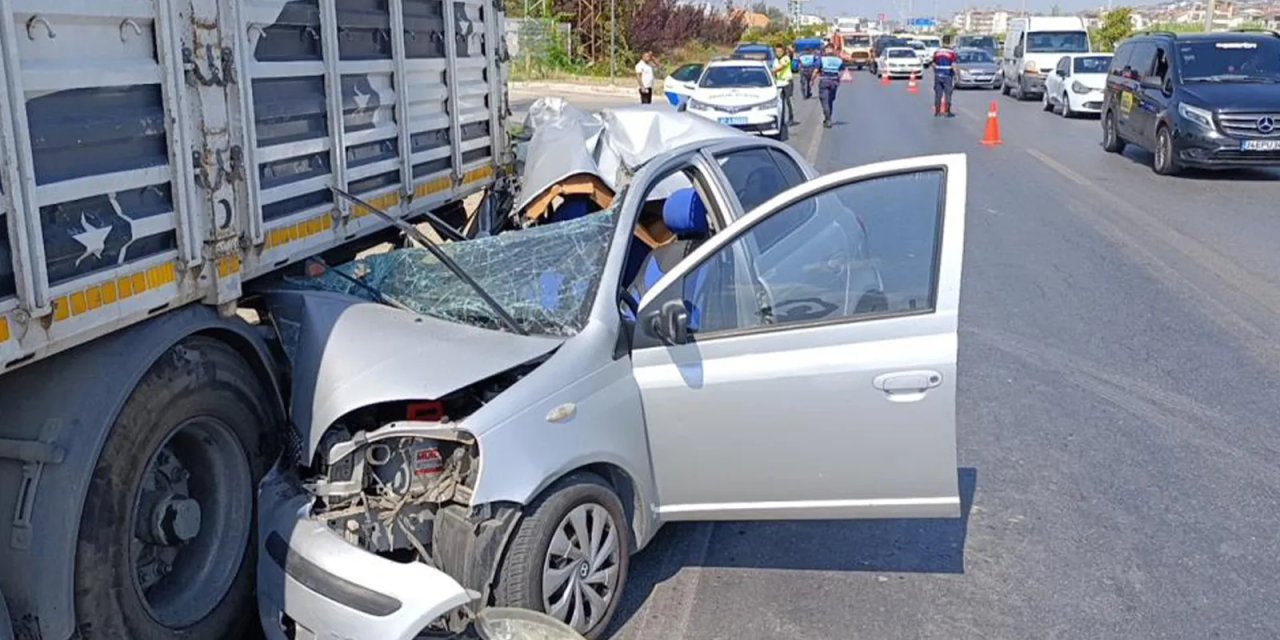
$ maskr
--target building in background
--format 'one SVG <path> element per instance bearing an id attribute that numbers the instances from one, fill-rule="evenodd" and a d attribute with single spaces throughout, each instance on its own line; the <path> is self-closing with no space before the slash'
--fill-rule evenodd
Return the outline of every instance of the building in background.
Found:
<path id="1" fill-rule="evenodd" d="M 1004 34 L 1007 30 L 1011 12 L 1001 9 L 990 10 L 970 9 L 955 14 L 952 19 L 951 24 L 959 32 L 971 34 L 996 35 Z"/>

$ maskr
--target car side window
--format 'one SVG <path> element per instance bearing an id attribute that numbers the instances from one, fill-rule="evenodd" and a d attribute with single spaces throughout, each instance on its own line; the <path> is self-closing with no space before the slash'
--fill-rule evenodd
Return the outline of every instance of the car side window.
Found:
<path id="1" fill-rule="evenodd" d="M 721 168 L 741 206 L 743 212 L 750 211 L 779 193 L 803 182 L 803 175 L 797 179 L 794 173 L 789 174 L 783 171 L 768 147 L 755 147 L 722 154 L 716 158 Z"/>
<path id="2" fill-rule="evenodd" d="M 1145 42 L 1135 44 L 1128 66 L 1131 71 L 1129 78 L 1133 80 L 1142 80 L 1152 74 L 1155 64 L 1157 49 L 1154 43 Z"/>
<path id="3" fill-rule="evenodd" d="M 935 307 L 945 183 L 945 173 L 939 169 L 874 177 L 829 189 L 789 205 L 735 238 L 685 275 L 679 289 L 689 312 L 691 333 L 704 339 L 717 333 L 773 327 L 931 312 Z M 764 222 L 777 219 L 785 223 L 798 219 L 805 232 L 790 234 L 767 249 L 759 248 Z"/>
<path id="4" fill-rule="evenodd" d="M 1059 62 L 1057 66 L 1057 71 L 1063 76 L 1069 75 L 1071 58 L 1064 56 Z"/>
<path id="5" fill-rule="evenodd" d="M 688 64 L 679 68 L 672 74 L 672 78 L 678 81 L 685 82 L 692 82 L 698 78 L 702 70 L 702 64 Z"/>
<path id="6" fill-rule="evenodd" d="M 1158 47 L 1155 61 L 1154 70 L 1151 77 L 1161 85 L 1168 75 L 1170 63 L 1170 58 L 1164 47 Z"/>
<path id="7" fill-rule="evenodd" d="M 1109 76 L 1118 80 L 1123 77 L 1133 50 L 1133 44 L 1122 44 L 1117 50 L 1113 56 L 1109 70 Z"/>

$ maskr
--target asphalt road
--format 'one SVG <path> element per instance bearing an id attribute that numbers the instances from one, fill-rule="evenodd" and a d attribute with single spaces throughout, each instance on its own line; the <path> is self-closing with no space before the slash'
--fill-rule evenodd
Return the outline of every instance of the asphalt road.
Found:
<path id="1" fill-rule="evenodd" d="M 1122 157 L 1102 152 L 1097 119 L 1065 120 L 991 92 L 958 92 L 955 119 L 933 119 L 929 91 L 908 95 L 903 81 L 886 88 L 864 73 L 841 90 L 834 129 L 821 133 L 816 101 L 800 102 L 792 143 L 826 171 L 884 159 L 948 152 L 968 153 L 970 172 L 960 346 L 959 459 L 965 518 L 953 521 L 677 524 L 669 526 L 637 557 L 612 637 L 626 640 L 744 638 L 1280 638 L 1280 304 L 1280 171 L 1242 171 L 1163 178 L 1152 174 L 1149 154 L 1131 149 Z M 988 104 L 997 100 L 1004 144 L 994 148 L 979 145 Z M 805 464 L 782 453 L 794 449 L 761 444 L 778 465 Z"/>

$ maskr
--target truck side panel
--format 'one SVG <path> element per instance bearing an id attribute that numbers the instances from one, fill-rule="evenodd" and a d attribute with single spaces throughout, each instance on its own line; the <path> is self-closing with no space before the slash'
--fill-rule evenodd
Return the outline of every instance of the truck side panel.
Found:
<path id="1" fill-rule="evenodd" d="M 4 99 L 0 181 L 0 373 L 196 300 L 218 305 L 234 301 L 244 281 L 371 234 L 387 226 L 370 212 L 334 200 L 327 187 L 337 184 L 396 216 L 409 217 L 452 203 L 493 183 L 505 144 L 497 11 L 488 2 L 440 0 L 186 0 L 166 4 L 140 0 L 0 0 L 0 36 Z"/>

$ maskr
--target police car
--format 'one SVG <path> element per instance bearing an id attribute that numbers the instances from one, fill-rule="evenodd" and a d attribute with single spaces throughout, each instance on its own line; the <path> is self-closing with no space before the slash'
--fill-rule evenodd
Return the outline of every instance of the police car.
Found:
<path id="1" fill-rule="evenodd" d="M 732 59 L 713 61 L 704 69 L 696 87 L 683 106 L 687 112 L 748 132 L 786 140 L 789 133 L 783 110 L 783 104 L 771 69 L 763 62 L 755 60 Z"/>

